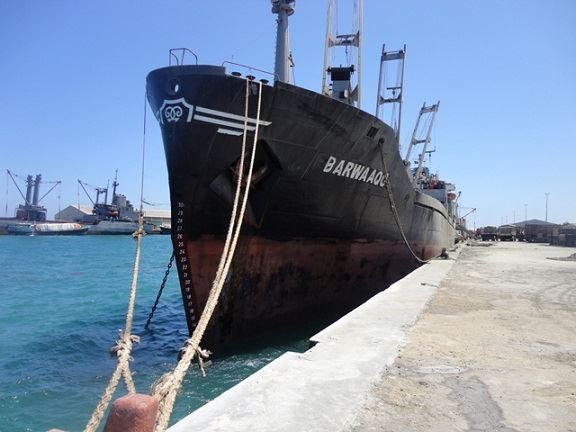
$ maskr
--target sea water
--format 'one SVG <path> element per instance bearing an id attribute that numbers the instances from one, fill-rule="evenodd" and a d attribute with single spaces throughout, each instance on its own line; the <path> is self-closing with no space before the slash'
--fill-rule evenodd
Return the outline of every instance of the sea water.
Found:
<path id="1" fill-rule="evenodd" d="M 0 236 L 0 431 L 44 431 L 54 428 L 78 432 L 85 427 L 116 365 L 116 360 L 109 351 L 116 341 L 119 329 L 124 327 L 133 269 L 136 242 L 129 236 Z M 150 235 L 143 238 L 133 332 L 142 339 L 133 349 L 133 360 L 130 365 L 138 392 L 147 394 L 154 381 L 175 366 L 179 350 L 188 335 L 175 269 L 169 274 L 165 289 L 149 329 L 145 331 L 144 326 L 166 271 L 172 249 L 169 236 Z M 172 415 L 172 424 L 253 373 L 288 350 L 304 350 L 307 341 L 304 337 L 289 337 L 270 341 L 267 346 L 247 347 L 242 353 L 217 357 L 207 370 L 207 378 L 202 378 L 194 366 L 190 369 Z M 115 394 L 115 398 L 127 393 L 121 381 Z"/>

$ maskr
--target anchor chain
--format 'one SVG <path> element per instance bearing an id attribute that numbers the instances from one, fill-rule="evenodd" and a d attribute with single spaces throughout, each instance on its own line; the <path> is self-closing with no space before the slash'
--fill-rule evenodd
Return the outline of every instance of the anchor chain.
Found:
<path id="1" fill-rule="evenodd" d="M 174 251 L 171 256 L 162 282 L 154 304 L 149 315 L 146 323 L 144 328 L 147 330 L 152 319 L 159 302 L 161 296 L 165 287 L 175 256 Z"/>

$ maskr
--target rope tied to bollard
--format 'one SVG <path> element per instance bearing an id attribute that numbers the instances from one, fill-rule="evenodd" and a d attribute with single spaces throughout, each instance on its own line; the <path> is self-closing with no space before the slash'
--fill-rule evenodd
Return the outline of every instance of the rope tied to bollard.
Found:
<path id="1" fill-rule="evenodd" d="M 140 259 L 142 238 L 144 234 L 143 225 L 143 216 L 141 211 L 138 220 L 138 227 L 136 231 L 133 235 L 136 240 L 136 248 L 128 307 L 126 318 L 125 331 L 120 330 L 118 339 L 111 351 L 116 354 L 118 359 L 116 367 L 102 395 L 100 400 L 92 414 L 90 419 L 84 430 L 86 432 L 93 432 L 97 430 L 114 393 L 121 377 L 123 377 L 129 394 L 136 393 L 136 389 L 130 372 L 129 363 L 131 359 L 131 352 L 133 343 L 139 343 L 139 337 L 131 334 L 132 328 Z"/>
<path id="2" fill-rule="evenodd" d="M 159 410 L 156 425 L 155 432 L 165 432 L 173 409 L 176 396 L 181 387 L 182 381 L 194 357 L 198 357 L 201 370 L 203 370 L 203 359 L 207 358 L 208 352 L 200 348 L 200 342 L 216 307 L 232 261 L 238 240 L 247 203 L 253 171 L 255 159 L 260 118 L 262 89 L 262 82 L 259 83 L 256 123 L 250 161 L 243 194 L 242 190 L 244 162 L 246 150 L 246 139 L 248 128 L 248 107 L 251 82 L 247 78 L 246 83 L 244 129 L 241 155 L 238 179 L 232 213 L 224 247 L 216 275 L 200 320 L 192 335 L 183 345 L 181 358 L 173 372 L 165 374 L 157 381 L 152 390 L 152 395 L 160 400 Z"/>
<path id="3" fill-rule="evenodd" d="M 208 358 L 211 352 L 200 347 L 201 340 L 216 307 L 231 264 L 239 237 L 246 208 L 254 169 L 260 118 L 262 91 L 262 82 L 259 83 L 256 123 L 248 170 L 244 188 L 242 187 L 244 175 L 244 167 L 247 150 L 246 140 L 248 129 L 248 111 L 251 82 L 248 78 L 246 82 L 244 128 L 238 178 L 232 212 L 223 251 L 208 299 L 199 322 L 192 335 L 185 343 L 181 351 L 181 358 L 173 371 L 162 376 L 153 387 L 149 399 L 158 401 L 158 409 L 155 421 L 155 432 L 164 432 L 168 424 L 177 394 L 181 387 L 182 381 L 193 359 L 197 357 L 201 373 L 205 377 L 204 360 Z M 116 354 L 118 359 L 116 367 L 84 431 L 96 432 L 120 380 L 123 376 L 129 395 L 136 397 L 144 397 L 137 394 L 129 366 L 133 344 L 139 342 L 139 337 L 131 334 L 132 328 L 141 249 L 142 238 L 145 234 L 143 227 L 143 214 L 141 206 L 138 222 L 138 228 L 133 235 L 137 242 L 125 329 L 119 331 L 119 337 L 111 352 Z M 111 419 L 113 423 L 118 419 Z"/>

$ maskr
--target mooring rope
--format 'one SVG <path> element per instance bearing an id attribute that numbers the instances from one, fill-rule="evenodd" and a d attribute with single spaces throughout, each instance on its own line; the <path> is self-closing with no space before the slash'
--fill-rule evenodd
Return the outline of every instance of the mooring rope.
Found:
<path id="1" fill-rule="evenodd" d="M 142 239 L 145 234 L 144 229 L 143 202 L 144 174 L 145 149 L 146 131 L 146 94 L 145 92 L 144 103 L 144 126 L 142 150 L 140 211 L 138 217 L 138 225 L 136 230 L 133 235 L 136 240 L 136 247 L 128 306 L 126 317 L 125 330 L 119 332 L 119 337 L 116 344 L 111 351 L 116 353 L 118 359 L 116 367 L 89 421 L 84 430 L 86 432 L 92 432 L 96 431 L 100 424 L 104 414 L 117 387 L 120 378 L 123 376 L 128 393 L 136 393 L 136 390 L 129 367 L 129 363 L 131 359 L 131 352 L 133 343 L 139 343 L 139 336 L 131 334 L 132 330 L 139 269 Z"/>
<path id="2" fill-rule="evenodd" d="M 259 83 L 257 114 L 254 140 L 244 193 L 240 193 L 243 173 L 243 166 L 246 143 L 249 93 L 251 82 L 246 80 L 245 117 L 240 170 L 232 214 L 223 251 L 215 278 L 206 304 L 197 326 L 192 336 L 185 342 L 180 360 L 173 372 L 162 377 L 155 386 L 152 392 L 154 396 L 160 400 L 155 432 L 162 432 L 166 430 L 177 394 L 181 386 L 184 377 L 195 355 L 202 358 L 204 352 L 199 345 L 216 306 L 230 266 L 232 261 L 239 236 L 246 207 L 254 165 L 257 142 L 261 106 L 262 82 Z M 240 194 L 242 198 L 238 218 L 236 215 Z"/>
<path id="3" fill-rule="evenodd" d="M 393 214 L 400 233 L 403 240 L 406 246 L 414 258 L 419 262 L 423 264 L 431 261 L 433 259 L 424 260 L 417 256 L 411 247 L 408 240 L 406 236 L 400 220 L 396 206 L 394 196 L 391 187 L 390 180 L 390 176 L 384 156 L 382 146 L 381 148 L 381 156 L 386 177 L 385 184 L 389 199 L 391 209 Z"/>
<path id="4" fill-rule="evenodd" d="M 128 308 L 126 318 L 125 331 L 120 331 L 118 340 L 112 351 L 116 352 L 118 359 L 116 367 L 101 398 L 84 430 L 86 432 L 95 432 L 99 426 L 105 412 L 115 391 L 121 377 L 125 377 L 124 378 L 128 393 L 137 393 L 131 375 L 129 365 L 130 358 L 133 343 L 139 343 L 139 337 L 135 335 L 131 335 L 138 277 L 142 238 L 144 234 L 143 225 L 143 215 L 140 211 L 138 222 L 138 230 L 134 233 L 136 240 L 136 248 Z"/>
<path id="5" fill-rule="evenodd" d="M 203 359 L 208 357 L 208 352 L 200 348 L 200 343 L 217 303 L 234 255 L 246 208 L 253 171 L 256 151 L 261 107 L 262 83 L 259 84 L 256 124 L 248 173 L 246 177 L 246 185 L 242 195 L 242 183 L 246 149 L 246 139 L 248 128 L 248 106 L 251 81 L 246 81 L 244 132 L 241 151 L 239 174 L 230 222 L 219 266 L 205 307 L 199 322 L 193 334 L 184 344 L 181 359 L 172 373 L 163 375 L 153 389 L 151 395 L 160 400 L 155 432 L 162 432 L 166 430 L 177 394 L 181 386 L 182 381 L 195 355 L 197 355 L 200 366 L 203 373 Z M 130 356 L 133 344 L 139 342 L 139 337 L 131 334 L 132 329 L 142 240 L 144 235 L 143 196 L 142 191 L 137 231 L 133 235 L 136 240 L 136 247 L 131 288 L 124 332 L 120 331 L 118 341 L 112 350 L 118 357 L 117 365 L 84 431 L 93 432 L 97 430 L 120 380 L 123 376 L 128 393 L 136 393 L 129 366 Z M 142 160 L 142 190 L 143 184 L 144 154 Z M 237 206 L 241 200 L 240 211 Z"/>

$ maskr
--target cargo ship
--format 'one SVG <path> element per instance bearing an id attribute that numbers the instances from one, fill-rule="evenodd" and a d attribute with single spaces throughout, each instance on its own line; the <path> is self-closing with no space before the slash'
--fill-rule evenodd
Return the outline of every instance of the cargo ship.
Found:
<path id="1" fill-rule="evenodd" d="M 47 209 L 41 203 L 42 199 L 48 195 L 54 189 L 61 184 L 61 181 L 53 181 L 47 182 L 43 181 L 41 173 L 35 176 L 27 175 L 25 178 L 6 169 L 8 176 L 12 181 L 23 199 L 24 204 L 19 204 L 16 209 L 14 217 L 0 217 L 0 234 L 25 235 L 34 235 L 36 224 L 50 224 L 55 222 L 47 220 Z M 41 185 L 44 183 L 52 183 L 53 185 L 44 195 L 40 196 Z M 25 194 L 20 188 L 16 179 L 22 179 L 26 185 L 26 189 Z"/>
<path id="2" fill-rule="evenodd" d="M 175 63 L 148 73 L 147 98 L 161 129 L 168 171 L 172 214 L 172 239 L 188 327 L 191 334 L 204 308 L 216 271 L 231 217 L 234 191 L 239 181 L 250 191 L 238 246 L 217 307 L 204 338 L 203 347 L 212 348 L 251 338 L 267 331 L 301 324 L 316 316 L 341 316 L 428 260 L 438 256 L 455 243 L 456 197 L 453 186 L 428 173 L 422 163 L 423 147 L 418 165 L 412 166 L 409 154 L 402 159 L 399 146 L 400 122 L 390 127 L 377 116 L 381 103 L 402 104 L 402 87 L 395 87 L 393 97 L 386 97 L 387 86 L 379 86 L 378 103 L 375 116 L 361 109 L 360 69 L 360 54 L 355 65 L 335 66 L 328 63 L 330 49 L 353 47 L 360 53 L 362 37 L 361 21 L 352 34 L 339 35 L 327 28 L 325 72 L 321 93 L 290 84 L 291 53 L 288 44 L 288 17 L 294 13 L 294 0 L 272 0 L 272 12 L 278 17 L 275 69 L 269 76 L 255 67 L 242 77 L 239 64 L 213 65 L 184 64 L 184 50 L 169 52 Z M 247 139 L 249 152 L 256 142 L 254 174 L 249 183 L 238 175 L 243 139 Z M 405 50 L 385 51 L 383 46 L 380 69 L 391 60 L 403 60 Z M 437 105 L 423 106 L 420 114 L 437 113 Z M 429 142 L 429 135 L 423 140 L 413 137 L 411 146 Z M 268 78 L 256 79 L 254 71 Z"/>
<path id="3" fill-rule="evenodd" d="M 90 235 L 131 235 L 138 230 L 138 213 L 134 208 L 133 204 L 123 195 L 117 193 L 117 188 L 119 184 L 117 180 L 118 175 L 117 170 L 112 185 L 112 200 L 108 203 L 108 187 L 95 187 L 78 179 L 78 183 L 82 188 L 93 205 L 92 214 L 84 217 L 81 221 L 87 228 L 86 233 Z M 155 228 L 152 224 L 145 222 L 143 230 L 147 233 L 155 232 Z M 87 186 L 95 190 L 97 196 L 93 200 L 85 186 Z"/>

